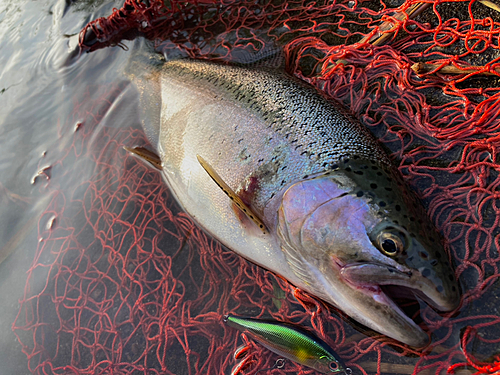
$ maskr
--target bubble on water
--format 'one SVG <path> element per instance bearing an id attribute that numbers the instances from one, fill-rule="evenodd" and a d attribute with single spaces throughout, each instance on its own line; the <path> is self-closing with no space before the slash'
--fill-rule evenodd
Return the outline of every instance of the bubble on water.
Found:
<path id="1" fill-rule="evenodd" d="M 34 175 L 30 183 L 34 185 L 37 181 L 39 177 L 44 177 L 47 181 L 50 180 L 51 176 L 51 172 L 52 166 L 50 165 L 42 168 Z"/>
<path id="2" fill-rule="evenodd" d="M 56 215 L 52 215 L 48 220 L 46 225 L 46 229 L 49 230 L 53 229 L 56 223 Z"/>

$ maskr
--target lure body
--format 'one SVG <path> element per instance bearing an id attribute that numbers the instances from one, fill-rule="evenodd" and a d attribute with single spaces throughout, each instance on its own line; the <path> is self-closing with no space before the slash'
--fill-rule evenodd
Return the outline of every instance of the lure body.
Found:
<path id="1" fill-rule="evenodd" d="M 223 318 L 226 324 L 243 332 L 262 345 L 273 352 L 285 358 L 316 370 L 322 373 L 329 374 L 350 374 L 351 370 L 346 367 L 333 350 L 323 341 L 311 333 L 297 326 L 291 324 L 248 318 L 244 318 L 228 315 Z"/>
<path id="2" fill-rule="evenodd" d="M 235 67 L 194 60 L 169 61 L 147 79 L 136 83 L 141 92 L 144 127 L 161 160 L 163 176 L 180 204 L 202 228 L 232 250 L 251 261 L 286 278 L 290 283 L 335 306 L 364 325 L 407 344 L 421 348 L 428 342 L 428 335 L 400 309 L 387 292 L 386 286 L 396 286 L 410 295 L 414 293 L 439 310 L 448 311 L 456 309 L 460 297 L 452 269 L 438 237 L 423 209 L 377 142 L 366 129 L 309 85 L 280 72 Z M 221 189 L 230 188 L 262 223 L 263 230 L 245 215 Z M 224 183 L 213 183 L 220 178 Z"/>

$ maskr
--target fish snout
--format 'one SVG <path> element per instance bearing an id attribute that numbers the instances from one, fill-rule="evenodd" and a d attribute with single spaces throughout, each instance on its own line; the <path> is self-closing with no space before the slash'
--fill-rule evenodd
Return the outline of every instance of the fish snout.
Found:
<path id="1" fill-rule="evenodd" d="M 402 261 L 403 265 L 413 271 L 413 283 L 420 292 L 419 295 L 423 300 L 437 310 L 445 312 L 456 310 L 460 303 L 460 289 L 453 268 L 448 260 L 444 247 L 436 242 L 432 243 L 430 242 L 424 246 L 425 238 L 421 238 L 423 242 L 413 239 L 408 252 L 408 257 Z"/>
<path id="2" fill-rule="evenodd" d="M 460 289 L 457 281 L 451 269 L 442 264 L 441 267 L 420 267 L 416 277 L 419 281 L 415 284 L 419 286 L 423 294 L 421 296 L 424 300 L 426 302 L 434 308 L 443 312 L 447 312 L 455 310 L 460 304 Z"/>

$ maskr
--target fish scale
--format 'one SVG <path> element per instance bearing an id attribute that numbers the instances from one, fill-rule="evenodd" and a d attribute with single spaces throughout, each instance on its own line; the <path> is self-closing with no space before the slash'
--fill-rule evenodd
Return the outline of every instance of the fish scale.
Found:
<path id="1" fill-rule="evenodd" d="M 423 347 L 429 336 L 409 318 L 391 298 L 389 289 L 396 287 L 408 296 L 417 295 L 439 310 L 452 311 L 459 305 L 460 297 L 457 283 L 440 240 L 424 210 L 395 167 L 368 130 L 346 113 L 344 109 L 309 85 L 277 70 L 251 69 L 193 60 L 170 61 L 145 78 L 135 80 L 142 99 L 143 125 L 162 162 L 162 173 L 172 192 L 181 205 L 203 229 L 241 256 L 283 277 L 296 286 L 333 305 L 366 326 L 412 346 Z M 236 194 L 244 204 L 246 214 L 259 220 L 250 221 L 234 203 Z"/>

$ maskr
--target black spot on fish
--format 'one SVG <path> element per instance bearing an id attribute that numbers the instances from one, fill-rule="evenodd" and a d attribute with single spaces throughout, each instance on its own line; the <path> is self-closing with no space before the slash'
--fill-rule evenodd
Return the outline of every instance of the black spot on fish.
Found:
<path id="1" fill-rule="evenodd" d="M 345 171 L 350 172 L 353 170 L 349 167 L 347 167 L 346 166 Z"/>
<path id="2" fill-rule="evenodd" d="M 370 167 L 374 170 L 378 170 L 378 167 L 374 165 L 375 166 Z M 373 162 L 372 161 L 372 163 L 373 163 Z"/>
<path id="3" fill-rule="evenodd" d="M 362 197 L 364 195 L 363 191 L 358 191 L 356 195 L 358 196 L 356 197 Z"/>
<path id="4" fill-rule="evenodd" d="M 379 204 L 381 207 L 385 207 L 386 205 L 387 204 L 383 201 L 380 201 Z"/>
<path id="5" fill-rule="evenodd" d="M 428 278 L 430 276 L 431 272 L 430 270 L 426 268 L 426 270 L 425 268 L 422 272 L 422 276 Z"/>
<path id="6" fill-rule="evenodd" d="M 371 183 L 370 186 L 372 189 L 377 189 L 378 187 L 379 186 L 375 183 Z"/>
<path id="7" fill-rule="evenodd" d="M 395 210 L 399 212 L 400 210 L 401 212 L 401 206 L 400 205 L 396 205 L 395 208 Z"/>
<path id="8" fill-rule="evenodd" d="M 383 173 L 381 172 L 377 172 L 377 176 L 383 176 Z"/>
<path id="9" fill-rule="evenodd" d="M 451 286 L 453 287 L 451 288 L 453 292 L 456 292 L 456 287 L 455 286 Z"/>
<path id="10" fill-rule="evenodd" d="M 364 174 L 363 171 L 354 171 L 355 174 L 362 175 Z"/>
<path id="11" fill-rule="evenodd" d="M 439 252 L 435 254 L 436 258 L 439 259 L 442 257 L 440 253 Z"/>
<path id="12" fill-rule="evenodd" d="M 388 187 L 385 187 L 385 190 L 388 191 L 392 191 L 392 188 Z"/>
<path id="13" fill-rule="evenodd" d="M 303 178 L 303 179 L 307 179 L 309 176 L 308 175 L 304 175 Z"/>
<path id="14" fill-rule="evenodd" d="M 451 274 L 449 274 L 448 277 L 450 281 L 454 281 L 455 279 L 453 275 Z"/>

